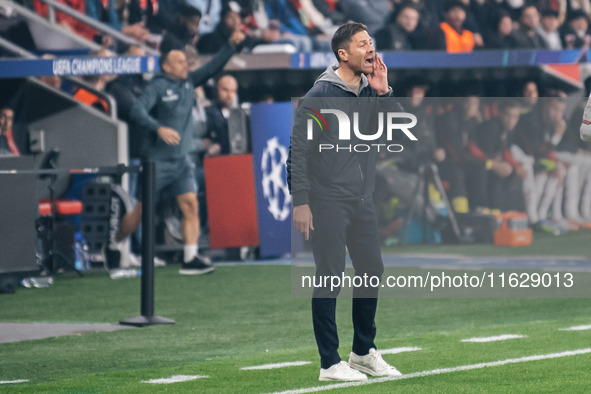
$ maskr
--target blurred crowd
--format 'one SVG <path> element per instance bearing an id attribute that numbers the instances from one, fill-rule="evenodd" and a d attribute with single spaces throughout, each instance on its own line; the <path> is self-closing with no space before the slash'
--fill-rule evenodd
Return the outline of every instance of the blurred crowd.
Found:
<path id="1" fill-rule="evenodd" d="M 482 93 L 471 87 L 465 87 L 461 97 L 440 99 L 427 97 L 430 87 L 429 82 L 419 77 L 410 77 L 399 88 L 405 110 L 416 115 L 420 121 L 413 130 L 420 143 L 404 143 L 405 151 L 396 155 L 384 156 L 378 167 L 379 179 L 376 189 L 376 203 L 382 210 L 381 223 L 385 239 L 401 228 L 400 216 L 414 203 L 428 208 L 417 212 L 427 215 L 427 220 L 435 224 L 438 214 L 436 206 L 443 201 L 442 191 L 449 200 L 451 209 L 458 214 L 497 215 L 502 212 L 515 211 L 525 212 L 531 228 L 558 235 L 574 230 L 591 228 L 591 145 L 580 140 L 579 131 L 586 100 L 581 98 L 570 98 L 561 90 L 549 87 L 541 87 L 539 81 L 527 80 L 515 89 L 515 97 L 495 98 L 481 97 Z M 430 204 L 424 204 L 423 192 L 415 194 L 428 166 L 435 166 L 443 185 L 443 191 L 431 188 L 429 195 Z M 432 177 L 426 183 L 435 183 Z"/>
<path id="2" fill-rule="evenodd" d="M 450 52 L 467 52 L 480 49 L 503 49 L 528 48 L 557 50 L 588 47 L 590 42 L 589 21 L 591 14 L 591 0 L 340 0 L 57 0 L 149 46 L 158 47 L 166 34 L 170 32 L 185 42 L 196 46 L 200 53 L 213 53 L 235 31 L 242 31 L 247 36 L 241 51 L 248 52 L 259 46 L 258 51 L 286 51 L 290 52 L 329 51 L 332 34 L 340 24 L 352 20 L 366 24 L 378 50 L 446 50 Z M 69 30 L 112 49 L 114 42 L 112 38 L 61 12 L 56 12 L 57 22 Z M 40 0 L 18 0 L 44 16 L 48 15 L 48 6 Z"/>
<path id="3" fill-rule="evenodd" d="M 112 56 L 114 52 L 132 56 L 146 56 L 145 47 L 157 49 L 163 54 L 181 50 L 189 72 L 201 69 L 200 54 L 218 54 L 229 44 L 232 48 L 222 62 L 207 72 L 209 77 L 216 76 L 215 84 L 205 85 L 200 81 L 195 88 L 192 114 L 193 142 L 190 154 L 198 171 L 196 175 L 199 184 L 200 208 L 204 208 L 202 158 L 230 153 L 228 127 L 230 109 L 238 106 L 238 82 L 231 75 L 218 75 L 231 53 L 248 53 L 329 51 L 332 34 L 340 24 L 352 20 L 366 24 L 377 50 L 392 51 L 425 50 L 445 50 L 449 52 L 467 52 L 480 49 L 560 49 L 589 48 L 591 41 L 589 26 L 591 0 L 218 0 L 58 0 L 138 41 L 138 45 L 125 45 L 63 13 L 56 12 L 57 22 L 65 28 L 99 44 L 104 48 L 91 56 Z M 431 87 L 428 80 L 402 78 L 395 90 L 397 96 L 405 96 L 404 108 L 422 119 L 419 125 L 420 145 L 410 147 L 402 154 L 384 160 L 380 165 L 385 187 L 376 194 L 384 209 L 384 228 L 390 228 L 392 198 L 407 204 L 417 197 L 409 194 L 426 164 L 434 163 L 437 167 L 453 209 L 459 213 L 493 213 L 510 210 L 525 211 L 531 227 L 557 233 L 583 227 L 591 227 L 591 149 L 577 137 L 584 102 L 568 106 L 565 92 L 538 85 L 539 81 L 527 80 L 511 94 L 515 99 L 494 100 L 482 98 L 487 94 L 470 91 L 454 92 L 456 100 L 441 102 L 425 99 Z M 142 131 L 130 117 L 130 111 L 150 83 L 143 75 L 84 76 L 85 87 L 75 90 L 74 98 L 108 114 L 113 110 L 101 94 L 106 92 L 116 100 L 118 118 L 129 124 L 130 158 L 136 161 L 142 156 Z M 15 153 L 20 148 L 6 126 L 0 145 L 6 153 Z M 47 17 L 49 7 L 41 0 L 20 0 L 24 4 Z M 63 81 L 56 76 L 40 78 L 43 82 L 59 89 L 65 89 Z M 12 114 L 2 109 L 3 124 L 8 124 Z M 202 225 L 206 225 L 208 218 L 201 214 Z"/>

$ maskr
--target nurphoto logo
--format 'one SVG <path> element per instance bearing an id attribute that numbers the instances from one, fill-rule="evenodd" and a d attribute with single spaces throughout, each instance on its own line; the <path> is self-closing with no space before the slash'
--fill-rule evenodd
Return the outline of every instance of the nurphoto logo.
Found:
<path id="1" fill-rule="evenodd" d="M 396 131 L 401 131 L 409 140 L 414 141 L 418 140 L 409 129 L 417 125 L 417 119 L 415 115 L 405 112 L 377 112 L 378 125 L 376 132 L 361 131 L 359 125 L 359 112 L 353 112 L 353 123 L 345 112 L 335 109 L 320 109 L 320 113 L 306 106 L 307 115 L 311 118 L 307 120 L 307 140 L 313 140 L 314 136 L 314 124 L 317 124 L 321 133 L 329 131 L 325 117 L 321 114 L 330 114 L 336 116 L 338 123 L 338 141 L 351 141 L 352 137 L 352 132 L 357 139 L 363 141 L 376 141 L 377 143 L 345 144 L 344 145 L 338 144 L 323 143 L 319 144 L 319 152 L 334 150 L 336 151 L 365 152 L 375 149 L 379 152 L 383 150 L 394 153 L 403 151 L 403 146 L 399 144 L 378 143 L 384 141 L 383 135 L 385 130 L 385 141 L 389 142 L 393 140 L 393 136 Z M 407 123 L 396 123 L 403 119 L 407 119 Z"/>

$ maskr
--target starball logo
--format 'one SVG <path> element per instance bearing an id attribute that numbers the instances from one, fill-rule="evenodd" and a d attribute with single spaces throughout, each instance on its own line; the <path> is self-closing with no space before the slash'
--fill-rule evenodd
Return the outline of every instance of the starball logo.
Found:
<path id="1" fill-rule="evenodd" d="M 328 114 L 336 116 L 338 123 L 338 141 L 343 143 L 334 144 L 326 143 L 320 143 L 318 148 L 319 152 L 328 151 L 368 152 L 373 149 L 379 152 L 386 151 L 394 153 L 402 152 L 404 148 L 402 145 L 393 143 L 384 143 L 393 141 L 394 132 L 402 132 L 409 140 L 414 141 L 418 140 L 412 133 L 410 129 L 417 125 L 417 120 L 416 116 L 410 113 L 402 112 L 378 112 L 377 115 L 378 124 L 377 131 L 361 131 L 359 123 L 359 112 L 353 112 L 353 122 L 345 112 L 335 109 L 320 109 L 320 112 L 308 107 L 303 107 L 310 112 L 305 113 L 311 118 L 307 120 L 307 140 L 313 140 L 314 136 L 314 128 L 319 128 L 321 132 L 329 132 L 328 126 L 325 118 L 322 114 Z M 368 143 L 355 144 L 349 143 L 352 138 L 352 132 L 357 139 Z M 397 123 L 406 118 L 407 123 Z M 314 126 L 316 123 L 318 127 Z"/>

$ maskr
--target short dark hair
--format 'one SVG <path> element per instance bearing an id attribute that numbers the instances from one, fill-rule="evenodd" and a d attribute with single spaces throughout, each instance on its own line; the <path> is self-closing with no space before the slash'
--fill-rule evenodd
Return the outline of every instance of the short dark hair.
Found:
<path id="1" fill-rule="evenodd" d="M 331 48 L 337 59 L 340 63 L 340 58 L 338 54 L 339 49 L 348 49 L 350 45 L 353 36 L 359 32 L 367 30 L 367 26 L 361 23 L 353 22 L 349 22 L 339 27 L 333 36 L 331 43 Z"/>
<path id="2" fill-rule="evenodd" d="M 398 7 L 396 7 L 394 11 L 389 14 L 388 20 L 387 18 L 388 23 L 394 23 L 400 14 L 406 9 L 412 9 L 418 12 L 420 18 L 421 10 L 418 6 L 413 3 L 409 1 L 405 1 Z"/>
<path id="3" fill-rule="evenodd" d="M 187 3 L 182 3 L 179 8 L 179 16 L 187 18 L 191 18 L 196 17 L 201 18 L 202 16 L 202 12 L 197 8 Z"/>
<path id="4" fill-rule="evenodd" d="M 448 1 L 444 6 L 444 12 L 446 13 L 455 8 L 459 8 L 466 12 L 467 10 L 466 6 L 461 1 L 457 0 L 451 0 L 453 1 Z"/>
<path id="5" fill-rule="evenodd" d="M 171 49 L 164 52 L 161 52 L 159 59 L 160 70 L 163 71 L 163 65 L 166 64 L 169 55 L 172 50 L 177 50 L 176 47 L 175 49 Z"/>
<path id="6" fill-rule="evenodd" d="M 401 90 L 405 95 L 408 94 L 411 89 L 417 87 L 422 87 L 426 89 L 424 90 L 429 90 L 430 81 L 423 75 L 416 74 L 410 76 L 404 80 L 401 84 Z"/>
<path id="7" fill-rule="evenodd" d="M 543 9 L 540 13 L 542 18 L 543 17 L 551 17 L 558 18 L 559 16 L 559 12 L 553 9 Z"/>

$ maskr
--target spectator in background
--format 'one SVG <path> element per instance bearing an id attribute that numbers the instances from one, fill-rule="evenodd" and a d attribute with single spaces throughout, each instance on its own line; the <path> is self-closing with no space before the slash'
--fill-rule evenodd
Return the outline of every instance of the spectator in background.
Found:
<path id="1" fill-rule="evenodd" d="M 84 87 L 79 87 L 73 96 L 77 100 L 85 104 L 95 108 L 107 114 L 110 114 L 110 107 L 107 101 L 91 90 L 87 89 Z M 101 92 L 105 90 L 107 83 L 115 78 L 115 75 L 86 75 L 82 77 L 83 81 L 96 91 Z M 103 49 L 98 51 L 92 52 L 90 56 L 101 57 L 108 57 L 112 55 L 109 51 Z"/>
<path id="2" fill-rule="evenodd" d="M 185 0 L 189 5 L 201 11 L 202 16 L 198 27 L 200 34 L 207 34 L 212 33 L 218 24 L 220 23 L 223 18 L 221 14 L 224 7 L 229 2 L 226 0 Z"/>
<path id="3" fill-rule="evenodd" d="M 551 109 L 555 109 L 557 119 L 555 122 L 554 132 L 549 139 L 550 144 L 555 153 L 558 163 L 558 167 L 563 177 L 563 182 L 559 183 L 559 187 L 552 202 L 552 218 L 555 223 L 564 228 L 575 231 L 582 227 L 590 228 L 591 224 L 584 221 L 579 212 L 580 194 L 580 179 L 581 157 L 578 153 L 579 141 L 579 137 L 577 133 L 569 132 L 563 109 L 559 112 L 557 108 L 563 108 L 556 105 Z M 552 89 L 546 94 L 552 97 L 567 98 L 566 93 L 560 90 Z M 566 108 L 566 100 L 563 107 Z"/>
<path id="4" fill-rule="evenodd" d="M 186 45 L 195 46 L 199 38 L 199 28 L 202 15 L 200 10 L 188 4 L 183 4 L 179 10 L 178 20 L 176 24 L 166 32 L 160 46 L 161 53 L 166 53 L 174 49 L 183 50 Z"/>
<path id="5" fill-rule="evenodd" d="M 13 123 L 14 113 L 13 109 L 7 106 L 0 108 L 0 155 L 12 155 L 19 156 L 20 153 L 14 140 L 12 127 Z"/>
<path id="6" fill-rule="evenodd" d="M 537 29 L 537 33 L 541 36 L 545 43 L 546 48 L 553 50 L 562 50 L 562 43 L 560 34 L 558 28 L 560 27 L 559 14 L 557 11 L 550 9 L 546 9 L 541 12 L 541 22 Z"/>
<path id="7" fill-rule="evenodd" d="M 470 202 L 475 208 L 505 211 L 514 210 L 521 211 L 525 209 L 522 184 L 527 175 L 522 165 L 512 155 L 511 148 L 515 143 L 515 137 L 514 130 L 518 123 L 521 111 L 517 101 L 503 101 L 500 105 L 500 112 L 499 116 L 486 121 L 474 130 L 468 141 L 468 151 L 471 157 L 484 163 L 486 171 L 471 176 L 467 184 L 470 190 Z"/>
<path id="8" fill-rule="evenodd" d="M 466 17 L 466 10 L 464 4 L 459 1 L 452 1 L 445 6 L 445 21 L 440 23 L 439 26 L 432 29 L 429 35 L 429 47 L 432 49 L 445 50 L 450 53 L 467 52 L 473 51 L 476 45 L 474 33 L 464 28 L 464 24 Z"/>
<path id="9" fill-rule="evenodd" d="M 231 1 L 228 6 L 224 7 L 221 14 L 222 18 L 218 25 L 213 32 L 203 35 L 199 40 L 197 46 L 199 53 L 204 54 L 211 54 L 216 53 L 223 44 L 227 41 L 234 31 L 242 31 L 245 29 L 243 23 L 240 13 L 242 8 L 236 2 Z M 247 35 L 244 40 L 241 47 L 249 50 L 259 43 L 264 42 L 261 40 L 257 40 Z"/>
<path id="10" fill-rule="evenodd" d="M 54 75 L 50 76 L 42 76 L 38 78 L 44 83 L 56 89 L 61 89 L 62 84 L 62 80 L 61 77 Z M 55 59 L 55 56 L 51 54 L 46 54 L 42 55 L 41 59 Z"/>
<path id="11" fill-rule="evenodd" d="M 92 107 L 108 115 L 110 109 L 108 104 L 105 100 L 94 93 L 90 90 L 83 87 L 81 87 L 74 93 L 73 97 L 80 102 Z M 87 75 L 82 77 L 82 80 L 87 84 L 94 89 L 98 91 L 104 91 L 105 87 L 105 79 L 100 75 Z"/>
<path id="12" fill-rule="evenodd" d="M 522 8 L 520 19 L 520 27 L 516 32 L 516 37 L 518 48 L 531 49 L 546 49 L 546 41 L 538 34 L 538 28 L 540 24 L 540 16 L 537 8 L 531 4 Z"/>
<path id="13" fill-rule="evenodd" d="M 585 12 L 581 10 L 576 10 L 569 14 L 567 23 L 561 28 L 561 33 L 564 49 L 571 49 L 587 47 L 591 44 L 591 36 L 589 30 L 589 20 Z"/>
<path id="14" fill-rule="evenodd" d="M 414 49 L 428 49 L 427 44 L 428 35 L 432 27 L 438 25 L 443 19 L 444 14 L 443 9 L 444 2 L 441 1 L 432 3 L 428 0 L 396 0 L 394 3 L 394 10 L 389 17 L 390 21 L 386 25 L 393 23 L 391 17 L 395 15 L 403 7 L 410 5 L 414 6 L 419 12 L 419 18 L 418 25 L 412 34 Z M 439 18 L 439 14 L 441 14 L 441 19 Z"/>
<path id="15" fill-rule="evenodd" d="M 522 97 L 522 114 L 531 112 L 538 102 L 539 96 L 539 90 L 538 85 L 535 81 L 531 80 L 526 80 L 521 86 L 521 88 L 518 92 L 517 97 Z"/>
<path id="16" fill-rule="evenodd" d="M 145 131 L 146 149 L 142 154 L 156 162 L 155 197 L 159 198 L 159 192 L 168 187 L 176 196 L 178 205 L 183 215 L 182 232 L 184 243 L 183 261 L 180 273 L 189 275 L 209 273 L 215 269 L 208 260 L 198 256 L 198 242 L 200 227 L 198 212 L 197 189 L 193 165 L 187 155 L 194 150 L 192 134 L 195 126 L 192 112 L 194 101 L 194 88 L 202 84 L 214 74 L 219 71 L 235 52 L 235 46 L 241 43 L 244 37 L 241 33 L 235 31 L 230 40 L 210 62 L 189 74 L 185 53 L 175 48 L 159 57 L 163 73 L 152 80 L 132 108 L 129 118 Z M 115 242 L 121 242 L 137 229 L 141 221 L 142 211 L 142 203 L 138 201 L 133 210 L 122 218 L 115 238 Z"/>
<path id="17" fill-rule="evenodd" d="M 495 25 L 496 30 L 492 31 L 486 38 L 486 47 L 490 49 L 509 49 L 516 48 L 518 44 L 513 30 L 513 21 L 510 15 L 507 11 L 501 10 L 498 15 L 498 19 Z"/>
<path id="18" fill-rule="evenodd" d="M 550 207 L 563 180 L 564 173 L 560 168 L 554 149 L 550 141 L 554 134 L 563 132 L 567 125 L 563 117 L 566 104 L 563 98 L 553 97 L 538 101 L 535 107 L 528 113 L 522 116 L 517 127 L 517 144 L 526 156 L 522 157 L 514 153 L 517 160 L 527 167 L 532 176 L 524 185 L 524 194 L 527 214 L 531 224 L 537 229 L 555 228 L 554 223 L 546 221 Z"/>
<path id="19" fill-rule="evenodd" d="M 467 213 L 470 208 L 468 192 L 466 186 L 467 170 L 477 173 L 483 174 L 485 170 L 485 164 L 474 159 L 468 155 L 467 144 L 471 133 L 481 124 L 483 119 L 480 109 L 480 98 L 473 93 L 468 93 L 464 98 L 454 100 L 452 109 L 435 120 L 437 144 L 445 150 L 445 158 L 439 165 L 442 180 L 446 181 L 449 185 L 449 197 L 454 210 L 459 213 Z"/>
<path id="20" fill-rule="evenodd" d="M 413 5 L 408 3 L 396 9 L 392 15 L 391 22 L 375 34 L 376 46 L 378 50 L 393 50 L 400 51 L 416 49 L 417 44 L 413 42 L 413 35 L 419 23 L 420 15 L 419 10 Z"/>
<path id="21" fill-rule="evenodd" d="M 104 23 L 126 35 L 140 42 L 144 42 L 148 39 L 149 31 L 144 26 L 144 22 L 138 22 L 131 25 L 122 25 L 119 19 L 115 6 L 115 0 L 86 0 L 86 15 L 96 20 Z M 102 36 L 100 42 L 108 47 L 109 39 Z"/>
<path id="22" fill-rule="evenodd" d="M 228 119 L 230 115 L 230 108 L 237 106 L 238 102 L 238 81 L 232 76 L 227 74 L 220 77 L 217 81 L 217 89 L 216 100 L 209 106 L 205 108 L 206 116 L 206 131 L 204 135 L 204 139 L 208 145 L 207 154 L 209 156 L 225 155 L 230 154 L 230 140 L 228 126 Z"/>

